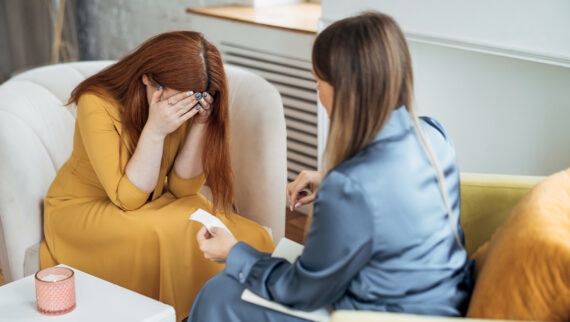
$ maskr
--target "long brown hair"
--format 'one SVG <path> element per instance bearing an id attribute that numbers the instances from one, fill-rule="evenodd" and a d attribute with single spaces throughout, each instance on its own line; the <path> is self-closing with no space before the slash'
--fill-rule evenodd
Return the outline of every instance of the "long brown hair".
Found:
<path id="1" fill-rule="evenodd" d="M 329 83 L 334 88 L 334 93 L 329 132 L 325 149 L 324 158 L 326 172 L 355 155 L 376 137 L 394 110 L 402 106 L 408 110 L 412 118 L 418 138 L 436 173 L 437 182 L 448 217 L 451 228 L 459 246 L 464 247 L 453 219 L 453 214 L 443 174 L 432 148 L 423 131 L 414 108 L 412 62 L 405 36 L 394 19 L 386 14 L 374 11 L 367 11 L 355 16 L 336 21 L 320 33 L 314 42 L 312 54 L 313 71 L 321 79 Z"/>
<path id="2" fill-rule="evenodd" d="M 329 170 L 354 155 L 372 141 L 386 122 L 393 110 L 403 105 L 409 110 L 413 110 L 413 77 L 411 60 L 404 36 L 396 22 L 390 17 L 381 13 L 371 11 L 337 21 L 326 28 L 317 36 L 313 46 L 312 55 L 313 71 L 321 79 L 331 84 L 334 89 L 334 94 L 329 131 L 325 152 L 325 170 Z"/>
<path id="3" fill-rule="evenodd" d="M 212 113 L 209 118 L 202 155 L 202 163 L 207 182 L 212 192 L 214 206 L 220 208 L 227 214 L 231 213 L 234 197 L 233 175 L 229 150 L 229 130 L 228 89 L 224 66 L 220 53 L 216 47 L 205 39 L 201 33 L 189 31 L 175 31 L 157 35 L 149 39 L 119 61 L 80 83 L 72 92 L 69 103 L 77 103 L 81 95 L 88 92 L 115 100 L 122 108 L 121 112 L 123 129 L 122 140 L 126 145 L 128 141 L 136 145 L 148 117 L 148 101 L 145 88 L 141 77 L 146 74 L 154 81 L 164 87 L 180 91 L 208 92 L 214 99 L 211 108 Z M 132 153 L 134 146 L 126 148 Z"/>

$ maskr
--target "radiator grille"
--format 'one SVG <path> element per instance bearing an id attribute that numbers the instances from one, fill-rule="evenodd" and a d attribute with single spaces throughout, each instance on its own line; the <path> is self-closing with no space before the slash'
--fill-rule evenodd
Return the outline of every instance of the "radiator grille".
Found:
<path id="1" fill-rule="evenodd" d="M 318 170 L 318 141 L 317 118 L 317 98 L 315 82 L 311 72 L 311 65 L 309 61 L 283 56 L 273 53 L 250 48 L 228 42 L 222 42 L 219 47 L 225 63 L 240 66 L 256 73 L 263 77 L 276 87 L 282 97 L 284 108 L 287 132 L 287 149 L 288 181 L 293 180 L 302 169 L 313 170 Z"/>

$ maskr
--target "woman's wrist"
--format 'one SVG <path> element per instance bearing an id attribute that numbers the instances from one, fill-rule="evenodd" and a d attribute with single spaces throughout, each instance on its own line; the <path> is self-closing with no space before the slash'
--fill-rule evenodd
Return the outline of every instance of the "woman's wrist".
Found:
<path id="1" fill-rule="evenodd" d="M 148 140 L 152 142 L 158 143 L 159 142 L 164 142 L 165 139 L 167 134 L 155 130 L 147 126 L 145 126 L 142 131 L 139 140 L 142 139 Z"/>
<path id="2" fill-rule="evenodd" d="M 207 123 L 205 122 L 201 122 L 193 121 L 191 127 L 191 131 L 194 130 L 200 130 L 205 131 L 205 130 L 207 127 Z"/>
<path id="3" fill-rule="evenodd" d="M 197 140 L 201 141 L 207 131 L 207 125 L 208 124 L 204 123 L 193 122 L 188 133 L 188 137 L 193 137 L 192 142 L 198 142 L 195 140 Z"/>

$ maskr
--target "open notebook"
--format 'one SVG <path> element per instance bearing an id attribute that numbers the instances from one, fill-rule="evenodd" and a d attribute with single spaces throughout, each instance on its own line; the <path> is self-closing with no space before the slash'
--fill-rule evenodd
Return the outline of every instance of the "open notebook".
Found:
<path id="1" fill-rule="evenodd" d="M 330 311 L 324 308 L 313 311 L 304 311 L 292 309 L 278 303 L 263 298 L 246 289 L 245 289 L 241 296 L 243 300 L 280 312 L 309 320 L 323 322 L 330 320 Z M 272 255 L 274 257 L 286 258 L 289 262 L 294 262 L 301 253 L 304 246 L 287 238 L 282 238 L 276 247 Z"/>

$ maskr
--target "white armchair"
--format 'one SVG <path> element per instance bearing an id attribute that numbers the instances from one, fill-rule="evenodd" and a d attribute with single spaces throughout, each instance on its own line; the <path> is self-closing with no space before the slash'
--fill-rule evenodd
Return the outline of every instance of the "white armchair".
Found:
<path id="1" fill-rule="evenodd" d="M 57 171 L 70 155 L 75 121 L 75 106 L 65 106 L 71 91 L 79 82 L 103 68 L 114 61 L 93 61 L 56 64 L 33 69 L 17 75 L 0 85 L 0 264 L 7 283 L 33 273 L 39 269 L 39 243 L 43 236 L 42 225 L 43 199 Z M 231 151 L 235 177 L 237 205 L 241 214 L 271 229 L 273 238 L 276 242 L 284 235 L 285 223 L 286 155 L 286 132 L 282 101 L 278 91 L 262 77 L 239 67 L 226 65 L 229 87 L 231 130 Z"/>

